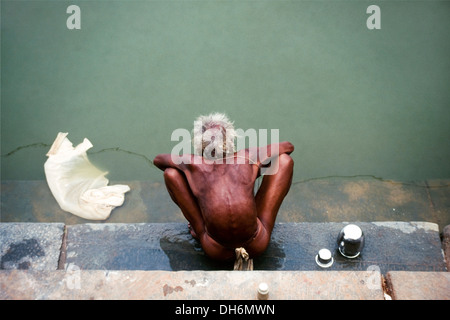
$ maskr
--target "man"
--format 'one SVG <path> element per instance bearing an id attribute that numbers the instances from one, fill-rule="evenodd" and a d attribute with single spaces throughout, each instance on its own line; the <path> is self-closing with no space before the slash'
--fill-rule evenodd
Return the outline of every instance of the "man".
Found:
<path id="1" fill-rule="evenodd" d="M 164 172 L 164 178 L 167 189 L 173 201 L 178 205 L 189 224 L 190 231 L 193 237 L 199 240 L 205 253 L 210 257 L 217 260 L 232 260 L 235 256 L 235 248 L 244 248 L 251 258 L 258 256 L 267 248 L 279 208 L 291 185 L 293 172 L 293 160 L 289 155 L 295 148 L 289 141 L 261 147 L 244 149 L 234 152 L 234 139 L 236 135 L 232 124 L 225 115 L 216 113 L 206 116 L 200 116 L 194 124 L 194 146 L 198 155 L 181 155 L 161 154 L 155 157 L 154 164 Z M 269 167 L 277 169 L 264 176 L 259 189 L 254 196 L 254 185 L 262 170 Z"/>

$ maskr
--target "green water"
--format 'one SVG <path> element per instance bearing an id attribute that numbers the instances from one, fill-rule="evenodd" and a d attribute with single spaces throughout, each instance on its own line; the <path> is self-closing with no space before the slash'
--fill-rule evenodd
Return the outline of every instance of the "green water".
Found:
<path id="1" fill-rule="evenodd" d="M 213 111 L 226 112 L 238 128 L 279 129 L 280 139 L 294 143 L 295 181 L 330 176 L 371 175 L 388 179 L 415 180 L 450 178 L 450 1 L 171 1 L 1 1 L 1 180 L 45 180 L 43 167 L 49 147 L 59 131 L 69 132 L 69 139 L 76 145 L 86 136 L 95 145 L 88 153 L 93 164 L 108 171 L 110 180 L 162 180 L 161 172 L 152 166 L 151 161 L 157 153 L 169 153 L 176 143 L 170 140 L 171 132 L 178 128 L 191 129 L 196 116 Z M 381 9 L 381 30 L 368 30 L 366 7 L 376 3 Z M 81 8 L 81 30 L 68 30 L 66 20 L 71 16 L 65 11 L 73 3 Z"/>

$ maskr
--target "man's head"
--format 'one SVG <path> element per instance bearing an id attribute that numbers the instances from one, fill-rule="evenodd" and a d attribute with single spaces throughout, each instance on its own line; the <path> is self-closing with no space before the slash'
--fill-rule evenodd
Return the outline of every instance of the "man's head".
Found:
<path id="1" fill-rule="evenodd" d="M 199 155 L 202 155 L 208 158 L 219 158 L 229 154 L 233 154 L 235 150 L 234 141 L 237 136 L 232 123 L 225 114 L 219 113 L 211 113 L 213 114 L 199 116 L 194 122 L 193 136 L 193 141 L 195 153 Z"/>

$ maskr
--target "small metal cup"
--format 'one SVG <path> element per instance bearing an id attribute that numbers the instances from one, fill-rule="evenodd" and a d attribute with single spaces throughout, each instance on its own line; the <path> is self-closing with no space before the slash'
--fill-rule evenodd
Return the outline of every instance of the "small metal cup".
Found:
<path id="1" fill-rule="evenodd" d="M 339 251 L 344 257 L 349 258 L 355 258 L 359 256 L 364 246 L 364 234 L 362 230 L 357 225 L 353 224 L 349 224 L 344 227 L 340 232 L 338 236 L 337 241 Z"/>
<path id="2" fill-rule="evenodd" d="M 319 250 L 318 254 L 315 256 L 315 260 L 318 265 L 323 268 L 326 268 L 331 267 L 332 263 L 333 265 L 334 260 L 330 251 L 329 250 L 324 248 L 324 249 Z"/>

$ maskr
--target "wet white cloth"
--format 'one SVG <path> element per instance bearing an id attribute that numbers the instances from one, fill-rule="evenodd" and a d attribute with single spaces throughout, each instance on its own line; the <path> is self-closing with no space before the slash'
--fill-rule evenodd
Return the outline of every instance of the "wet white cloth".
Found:
<path id="1" fill-rule="evenodd" d="M 68 133 L 61 133 L 60 131 L 47 154 L 48 158 L 44 165 L 47 182 L 52 193 L 62 210 L 66 211 L 83 218 L 93 220 L 103 220 L 107 219 L 114 208 L 123 204 L 125 198 L 124 194 L 130 190 L 129 186 L 125 185 L 117 185 L 107 186 L 109 182 L 105 176 L 107 173 L 100 170 L 93 165 L 88 159 L 86 151 L 94 146 L 91 143 L 87 138 L 81 143 L 74 148 L 72 144 L 67 137 Z"/>

